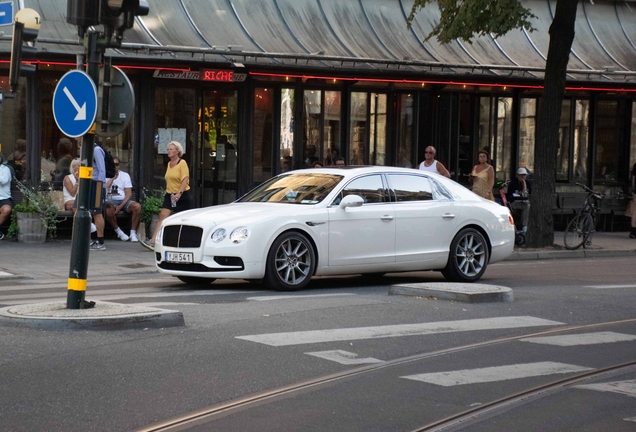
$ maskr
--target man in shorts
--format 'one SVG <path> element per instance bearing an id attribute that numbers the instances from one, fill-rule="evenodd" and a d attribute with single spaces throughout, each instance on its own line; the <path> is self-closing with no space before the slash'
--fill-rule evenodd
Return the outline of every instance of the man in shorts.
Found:
<path id="1" fill-rule="evenodd" d="M 11 168 L 7 165 L 2 153 L 0 153 L 0 226 L 8 219 L 13 207 L 13 203 L 11 195 L 11 186 L 13 174 Z M 0 240 L 4 238 L 4 233 L 0 231 Z"/>
<path id="2" fill-rule="evenodd" d="M 115 177 L 106 180 L 106 190 L 110 192 L 106 195 L 108 199 L 105 203 L 105 216 L 107 221 L 114 229 L 120 240 L 125 241 L 138 242 L 137 230 L 140 222 L 141 208 L 140 204 L 130 199 L 132 194 L 132 184 L 130 174 L 120 170 L 120 160 L 116 157 L 113 158 L 115 164 L 116 172 Z M 124 211 L 131 214 L 131 227 L 130 236 L 126 235 L 117 224 L 117 213 Z"/>

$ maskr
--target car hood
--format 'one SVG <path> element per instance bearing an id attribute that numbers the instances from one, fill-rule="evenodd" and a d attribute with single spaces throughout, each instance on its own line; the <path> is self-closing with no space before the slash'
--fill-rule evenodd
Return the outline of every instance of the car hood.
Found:
<path id="1" fill-rule="evenodd" d="M 217 226 L 231 221 L 233 225 L 246 225 L 274 217 L 291 216 L 295 214 L 304 213 L 315 207 L 312 205 L 301 205 L 274 203 L 232 203 L 228 204 L 208 207 L 186 211 L 171 216 L 165 220 L 164 225 L 173 224 L 192 224 L 196 225 L 203 224 L 207 226 Z"/>

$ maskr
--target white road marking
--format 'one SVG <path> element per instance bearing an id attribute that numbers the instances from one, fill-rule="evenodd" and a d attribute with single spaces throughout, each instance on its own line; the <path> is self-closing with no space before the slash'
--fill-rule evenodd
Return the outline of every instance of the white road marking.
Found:
<path id="1" fill-rule="evenodd" d="M 189 296 L 210 296 L 235 294 L 254 293 L 254 291 L 240 291 L 200 290 L 195 291 L 187 291 L 155 292 L 139 293 L 137 290 L 135 293 L 123 294 L 99 295 L 99 290 L 92 293 L 88 290 L 86 296 L 87 300 L 106 300 L 138 298 L 153 298 Z M 25 298 L 30 296 L 10 296 L 0 297 L 0 304 L 9 305 L 17 305 L 31 303 L 41 303 L 55 301 L 66 298 L 66 294 L 53 297 L 47 294 L 50 297 L 40 298 L 39 297 L 43 295 L 36 295 L 39 298 Z M 6 301 L 4 297 L 14 297 L 23 298 L 22 300 L 12 300 Z"/>
<path id="2" fill-rule="evenodd" d="M 585 288 L 602 289 L 613 289 L 632 288 L 636 288 L 636 284 L 624 284 L 622 285 L 594 285 L 584 286 Z"/>
<path id="3" fill-rule="evenodd" d="M 593 370 L 592 368 L 553 362 L 539 362 L 535 363 L 519 364 L 494 367 L 461 370 L 445 372 L 420 374 L 406 376 L 402 376 L 402 378 L 434 384 L 447 387 L 459 385 L 492 382 L 556 374 L 563 374 Z"/>
<path id="4" fill-rule="evenodd" d="M 324 297 L 347 296 L 354 296 L 357 294 L 351 293 L 339 293 L 335 294 L 326 294 L 304 295 L 288 295 L 270 296 L 266 296 L 248 297 L 247 300 L 258 301 L 280 300 L 283 299 L 294 299 L 315 298 Z"/>
<path id="5" fill-rule="evenodd" d="M 627 421 L 636 422 L 636 417 L 631 417 L 633 418 L 628 418 L 622 419 L 625 421 Z"/>
<path id="6" fill-rule="evenodd" d="M 521 328 L 525 327 L 563 325 L 564 323 L 527 316 L 516 316 L 511 317 L 501 317 L 467 320 L 439 322 L 380 326 L 307 331 L 276 333 L 240 336 L 236 338 L 274 346 L 283 346 L 326 342 L 356 340 L 446 333 L 464 331 L 472 331 L 511 328 Z"/>
<path id="7" fill-rule="evenodd" d="M 7 272 L 1 271 L 0 272 L 0 277 L 5 276 L 15 276 L 12 274 Z"/>
<path id="8" fill-rule="evenodd" d="M 334 350 L 330 351 L 310 352 L 304 354 L 310 355 L 332 361 L 345 365 L 367 364 L 374 363 L 384 363 L 384 361 L 378 359 L 372 358 L 357 358 L 358 354 L 341 350 Z"/>
<path id="9" fill-rule="evenodd" d="M 145 303 L 141 303 L 131 304 L 132 305 L 138 306 L 157 307 L 165 307 L 169 308 L 171 306 L 192 305 L 200 305 L 200 303 L 177 302 L 151 302 L 147 303 L 143 302 Z"/>
<path id="10" fill-rule="evenodd" d="M 633 397 L 636 397 L 636 380 L 629 380 L 627 381 L 619 381 L 603 383 L 582 385 L 575 386 L 575 388 L 586 389 L 604 392 L 612 392 L 621 394 Z"/>
<path id="11" fill-rule="evenodd" d="M 536 337 L 521 339 L 519 341 L 541 344 L 560 346 L 568 346 L 589 345 L 620 342 L 636 340 L 636 336 L 632 335 L 612 332 L 596 332 L 592 333 L 578 334 L 558 336 Z"/>

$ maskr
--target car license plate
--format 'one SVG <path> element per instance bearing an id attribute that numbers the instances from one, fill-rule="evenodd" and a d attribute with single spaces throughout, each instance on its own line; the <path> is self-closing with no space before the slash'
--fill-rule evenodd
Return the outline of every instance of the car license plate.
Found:
<path id="1" fill-rule="evenodd" d="M 188 253 L 172 252 L 167 252 L 166 250 L 165 255 L 165 261 L 171 262 L 182 263 L 192 263 L 193 261 L 193 253 L 189 252 Z"/>

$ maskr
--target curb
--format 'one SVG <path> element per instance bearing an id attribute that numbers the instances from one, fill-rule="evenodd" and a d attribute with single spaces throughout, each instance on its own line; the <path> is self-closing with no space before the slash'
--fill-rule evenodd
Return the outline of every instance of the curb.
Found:
<path id="1" fill-rule="evenodd" d="M 627 257 L 636 256 L 636 250 L 568 250 L 556 251 L 540 251 L 514 252 L 507 258 L 503 261 L 545 260 L 556 259 L 598 258 L 613 257 Z"/>
<path id="2" fill-rule="evenodd" d="M 397 295 L 427 297 L 433 297 L 439 299 L 453 300 L 468 303 L 510 302 L 514 301 L 514 295 L 512 289 L 501 286 L 481 284 L 463 283 L 444 282 L 440 283 L 412 283 L 391 285 L 389 289 L 388 295 Z"/>
<path id="3" fill-rule="evenodd" d="M 30 304 L 11 306 L 0 309 L 0 324 L 18 327 L 24 327 L 45 330 L 121 330 L 186 326 L 182 312 L 145 306 L 127 305 L 100 301 L 96 301 L 93 309 L 66 309 L 66 303 L 62 302 Z"/>

